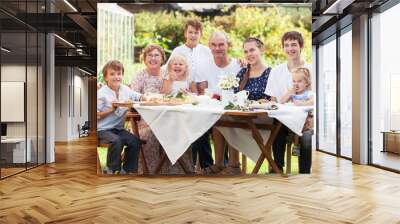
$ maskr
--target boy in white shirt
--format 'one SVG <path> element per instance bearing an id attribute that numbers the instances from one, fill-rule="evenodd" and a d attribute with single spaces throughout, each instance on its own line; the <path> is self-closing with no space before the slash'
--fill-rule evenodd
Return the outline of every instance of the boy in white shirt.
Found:
<path id="1" fill-rule="evenodd" d="M 306 63 L 300 56 L 304 46 L 304 40 L 300 32 L 295 31 L 291 31 L 284 34 L 281 40 L 283 49 L 287 58 L 287 62 L 279 65 L 271 71 L 265 92 L 266 95 L 270 95 L 272 101 L 281 102 L 282 97 L 289 89 L 293 88 L 293 73 L 297 68 L 304 67 L 311 71 L 312 71 L 311 65 Z M 302 173 L 310 173 L 311 165 L 311 149 L 312 131 L 306 131 L 300 139 L 300 143 L 299 172 Z M 286 138 L 288 135 L 288 128 L 283 125 L 277 136 L 273 145 L 273 149 L 274 159 L 279 168 L 283 170 L 284 162 L 284 156 L 285 152 Z"/>
<path id="2" fill-rule="evenodd" d="M 198 91 L 197 84 L 203 80 L 199 77 L 205 72 L 202 70 L 212 63 L 212 55 L 210 49 L 206 46 L 199 43 L 202 33 L 202 25 L 200 21 L 194 20 L 188 20 L 185 25 L 184 32 L 185 40 L 185 44 L 177 47 L 173 50 L 171 54 L 170 59 L 175 55 L 179 54 L 185 57 L 188 65 L 190 85 L 190 91 L 196 93 L 200 94 L 204 94 L 204 91 Z M 207 131 L 205 134 L 195 141 L 192 145 L 192 150 L 193 162 L 195 165 L 197 158 L 197 154 L 199 154 L 200 167 L 204 169 L 210 166 L 214 163 L 212 156 L 211 147 L 209 140 L 209 134 Z M 166 63 L 169 64 L 169 61 Z"/>
<path id="3" fill-rule="evenodd" d="M 183 55 L 185 57 L 188 64 L 189 72 L 189 79 L 191 82 L 190 91 L 202 94 L 204 93 L 197 90 L 197 83 L 202 82 L 201 77 L 204 72 L 204 68 L 208 66 L 212 60 L 212 55 L 210 49 L 206 46 L 199 43 L 202 33 L 202 25 L 200 21 L 194 20 L 188 20 L 185 25 L 184 33 L 185 39 L 185 44 L 179 46 L 175 48 L 172 52 L 167 64 L 169 63 L 170 58 L 177 54 Z"/>
<path id="4" fill-rule="evenodd" d="M 113 102 L 138 101 L 142 98 L 140 94 L 132 90 L 128 87 L 122 84 L 124 68 L 121 62 L 114 60 L 108 62 L 103 69 L 103 75 L 107 85 L 103 85 L 97 92 L 97 134 L 100 143 L 108 143 L 109 147 L 107 153 L 107 166 L 105 171 L 109 174 L 123 174 L 136 173 L 138 166 L 138 155 L 140 143 L 139 139 L 136 136 L 125 130 L 124 125 L 126 118 L 127 108 L 118 108 L 113 105 Z M 125 145 L 127 146 L 125 149 L 125 161 L 121 161 L 121 153 Z"/>

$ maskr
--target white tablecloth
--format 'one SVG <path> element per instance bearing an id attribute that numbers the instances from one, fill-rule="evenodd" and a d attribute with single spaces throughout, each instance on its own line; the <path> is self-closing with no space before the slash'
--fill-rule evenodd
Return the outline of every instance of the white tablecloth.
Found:
<path id="1" fill-rule="evenodd" d="M 257 144 L 254 139 L 253 139 L 251 130 L 247 129 L 236 128 L 218 127 L 217 128 L 221 133 L 229 144 L 237 150 L 245 155 L 254 161 L 257 161 L 261 153 L 261 152 Z M 270 135 L 270 131 L 268 130 L 260 130 L 260 133 L 263 138 L 264 145 L 267 141 L 268 140 Z"/>
<path id="2" fill-rule="evenodd" d="M 269 117 L 275 118 L 281 122 L 281 123 L 287 127 L 297 135 L 302 137 L 302 130 L 308 115 L 308 112 L 313 110 L 313 106 L 298 106 L 290 105 L 278 104 L 278 110 L 273 110 L 268 112 Z"/>
<path id="3" fill-rule="evenodd" d="M 143 106 L 135 105 L 134 107 L 150 127 L 164 149 L 172 165 L 180 158 L 193 142 L 201 136 L 215 124 L 221 117 L 224 112 L 223 106 L 190 105 L 168 106 Z M 256 143 L 252 138 L 251 131 L 237 128 L 223 128 L 219 127 L 227 142 L 254 161 L 256 161 L 261 153 Z M 307 116 L 307 110 L 310 110 L 310 107 L 303 107 L 279 105 L 279 109 L 275 111 L 267 110 L 269 116 L 277 119 L 295 133 L 300 135 Z M 265 143 L 269 137 L 269 131 L 261 131 Z"/>
<path id="4" fill-rule="evenodd" d="M 260 156 L 261 152 L 257 144 L 253 138 L 251 130 L 246 129 L 234 128 L 218 127 L 218 129 L 224 137 L 229 144 L 252 160 L 256 162 Z M 313 107 L 303 107 L 290 105 L 286 105 L 278 104 L 278 110 L 259 110 L 262 111 L 267 111 L 269 117 L 275 118 L 295 133 L 300 136 L 302 135 L 302 130 L 307 117 L 309 111 L 313 109 Z M 270 134 L 270 130 L 260 130 L 260 133 L 263 138 L 264 145 L 268 141 Z M 258 119 L 253 122 L 258 123 L 272 123 L 272 120 L 265 119 L 264 121 Z"/>
<path id="5" fill-rule="evenodd" d="M 190 105 L 168 106 L 142 106 L 134 105 L 135 108 L 144 120 L 150 127 L 156 137 L 164 149 L 171 163 L 174 164 L 184 153 L 194 141 L 195 141 L 214 125 L 219 119 L 224 112 L 223 107 L 221 106 L 202 106 L 198 105 L 196 106 Z"/>

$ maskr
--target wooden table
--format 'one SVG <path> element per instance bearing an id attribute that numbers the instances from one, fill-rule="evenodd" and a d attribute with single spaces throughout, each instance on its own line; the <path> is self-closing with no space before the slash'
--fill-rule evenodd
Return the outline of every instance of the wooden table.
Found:
<path id="1" fill-rule="evenodd" d="M 275 173 L 278 173 L 285 177 L 288 177 L 277 166 L 275 162 L 272 158 L 272 146 L 279 131 L 282 125 L 278 120 L 274 119 L 273 124 L 255 124 L 254 120 L 258 118 L 268 118 L 268 112 L 260 112 L 254 111 L 245 112 L 239 111 L 235 112 L 229 111 L 230 112 L 225 112 L 223 116 L 233 117 L 234 121 L 230 121 L 220 120 L 215 124 L 215 126 L 236 128 L 251 129 L 253 139 L 254 139 L 262 152 L 251 174 L 257 174 L 265 158 L 268 161 Z M 271 132 L 270 136 L 266 144 L 263 143 L 263 139 L 259 129 L 270 130 Z"/>
<path id="2" fill-rule="evenodd" d="M 249 129 L 251 130 L 253 138 L 259 147 L 261 154 L 252 172 L 253 174 L 257 174 L 261 166 L 266 158 L 275 173 L 279 173 L 283 176 L 287 176 L 278 168 L 275 162 L 272 158 L 272 145 L 282 125 L 278 120 L 274 119 L 273 124 L 255 124 L 254 120 L 258 118 L 268 118 L 268 113 L 264 111 L 263 112 L 255 111 L 244 112 L 242 111 L 228 111 L 223 114 L 223 116 L 232 117 L 234 121 L 230 121 L 220 120 L 214 126 L 227 127 Z M 127 117 L 130 121 L 134 130 L 134 133 L 138 133 L 137 126 L 133 124 L 136 123 L 136 119 L 140 119 L 140 115 L 136 112 L 130 112 Z M 156 174 L 159 174 L 162 166 L 165 162 L 167 158 L 165 151 L 160 159 L 160 160 L 155 171 Z M 270 136 L 266 144 L 263 143 L 263 139 L 261 134 L 259 130 L 270 130 L 271 132 Z M 191 174 L 184 163 L 180 158 L 177 163 L 182 167 L 186 174 Z"/>

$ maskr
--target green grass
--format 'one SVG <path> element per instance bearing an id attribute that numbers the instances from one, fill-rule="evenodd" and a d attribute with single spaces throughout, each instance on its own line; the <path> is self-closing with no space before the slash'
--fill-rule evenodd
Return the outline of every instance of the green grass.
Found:
<path id="1" fill-rule="evenodd" d="M 98 146 L 97 150 L 99 158 L 101 169 L 103 170 L 106 165 L 107 152 L 107 148 L 99 147 Z M 291 168 L 292 174 L 297 174 L 298 172 L 298 157 L 294 156 L 292 156 L 291 160 L 292 164 Z M 255 162 L 247 158 L 247 174 L 251 174 L 252 171 L 255 165 Z M 259 174 L 264 174 L 267 172 L 268 168 L 268 162 L 266 161 L 264 161 L 258 173 Z M 214 152 L 215 152 L 213 149 L 213 156 L 215 159 Z M 212 143 L 211 145 L 214 150 L 214 147 Z M 286 162 L 286 155 L 285 157 L 285 164 Z M 286 170 L 285 166 L 284 168 L 284 172 Z"/>
<path id="2" fill-rule="evenodd" d="M 103 171 L 106 165 L 107 153 L 107 148 L 101 147 L 97 147 L 97 150 L 99 158 L 100 166 Z"/>

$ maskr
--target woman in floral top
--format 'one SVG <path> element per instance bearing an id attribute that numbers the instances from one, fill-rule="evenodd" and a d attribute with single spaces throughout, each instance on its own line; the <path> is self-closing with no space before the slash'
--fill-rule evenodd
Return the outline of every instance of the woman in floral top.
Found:
<path id="1" fill-rule="evenodd" d="M 159 45 L 149 45 L 144 50 L 143 57 L 146 68 L 138 72 L 131 85 L 132 89 L 143 94 L 148 93 L 160 93 L 163 82 L 163 78 L 161 66 L 166 60 L 165 52 Z M 147 142 L 143 146 L 144 155 L 150 174 L 153 174 L 160 159 L 162 151 L 160 144 L 148 125 L 146 124 L 144 120 L 140 120 L 138 124 L 139 134 L 141 139 Z M 165 162 L 161 170 L 161 174 L 184 174 L 184 171 L 176 164 L 172 166 L 170 162 Z M 190 151 L 183 156 L 187 168 L 188 167 L 192 167 Z M 141 167 L 142 162 L 139 162 L 139 174 L 143 174 L 143 167 Z"/>

